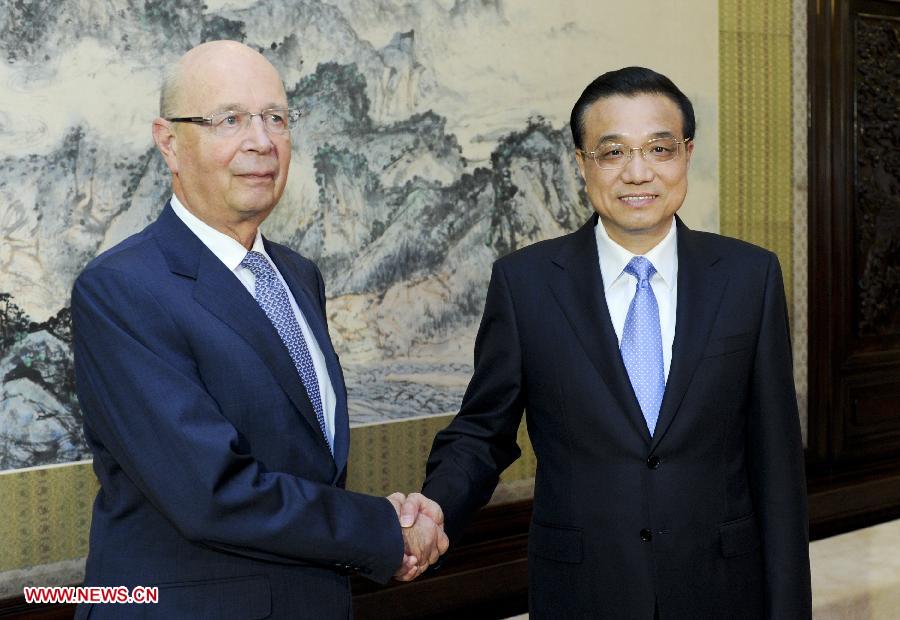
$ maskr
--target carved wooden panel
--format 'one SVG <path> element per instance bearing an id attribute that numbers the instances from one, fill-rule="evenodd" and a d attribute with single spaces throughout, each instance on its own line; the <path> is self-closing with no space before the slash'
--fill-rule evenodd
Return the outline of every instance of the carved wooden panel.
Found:
<path id="1" fill-rule="evenodd" d="M 900 458 L 900 373 L 897 365 L 900 360 L 900 103 L 900 18 L 884 13 L 876 14 L 871 3 L 858 2 L 853 4 L 847 21 L 851 43 L 848 47 L 847 69 L 849 105 L 844 112 L 848 129 L 846 154 L 852 159 L 846 167 L 850 192 L 845 203 L 838 206 L 849 226 L 842 236 L 853 251 L 836 256 L 847 256 L 852 263 L 839 270 L 849 278 L 844 283 L 845 299 L 851 310 L 837 327 L 844 354 L 838 358 L 837 400 L 839 419 L 835 435 L 838 461 L 862 463 L 887 458 Z"/>
<path id="2" fill-rule="evenodd" d="M 900 101 L 900 20 L 884 16 L 858 15 L 855 21 L 856 60 L 855 75 L 855 139 L 856 143 L 855 182 L 855 271 L 857 284 L 855 293 L 856 329 L 858 337 L 882 337 L 900 334 Z"/>

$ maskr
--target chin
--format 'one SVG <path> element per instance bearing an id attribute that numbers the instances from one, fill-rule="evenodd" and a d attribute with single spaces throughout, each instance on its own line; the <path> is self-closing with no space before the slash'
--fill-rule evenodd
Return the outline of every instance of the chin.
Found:
<path id="1" fill-rule="evenodd" d="M 234 203 L 238 210 L 248 212 L 258 212 L 270 210 L 274 207 L 279 199 L 271 192 L 259 192 L 245 193 L 244 195 L 238 196 Z"/>

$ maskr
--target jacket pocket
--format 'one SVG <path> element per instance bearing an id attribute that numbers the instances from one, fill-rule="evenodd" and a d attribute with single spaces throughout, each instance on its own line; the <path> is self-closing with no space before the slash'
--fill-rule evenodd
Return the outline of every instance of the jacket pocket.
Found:
<path id="1" fill-rule="evenodd" d="M 722 555 L 727 558 L 742 555 L 753 551 L 760 547 L 761 542 L 757 524 L 754 513 L 741 518 L 721 524 L 719 528 Z"/>
<path id="2" fill-rule="evenodd" d="M 271 593 L 268 578 L 262 574 L 253 576 L 166 583 L 159 584 L 158 605 L 148 605 L 161 613 L 161 617 L 188 617 L 200 619 L 229 618 L 244 620 L 259 620 L 268 617 L 271 613 Z"/>
<path id="3" fill-rule="evenodd" d="M 583 556 L 583 536 L 581 528 L 547 525 L 536 522 L 532 522 L 529 534 L 528 547 L 529 553 L 547 559 L 565 563 L 577 564 L 582 562 Z"/>
<path id="4" fill-rule="evenodd" d="M 751 347 L 753 343 L 754 335 L 751 331 L 743 333 L 711 339 L 707 344 L 703 354 L 703 358 L 707 358 L 721 356 L 731 353 L 742 351 Z"/>

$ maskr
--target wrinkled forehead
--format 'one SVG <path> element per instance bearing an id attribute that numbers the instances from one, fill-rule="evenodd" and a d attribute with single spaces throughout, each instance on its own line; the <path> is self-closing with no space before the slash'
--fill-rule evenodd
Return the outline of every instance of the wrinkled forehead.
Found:
<path id="1" fill-rule="evenodd" d="M 284 86 L 276 69 L 263 57 L 252 50 L 239 48 L 209 49 L 195 56 L 186 55 L 182 60 L 177 100 L 186 113 L 208 113 L 228 109 L 254 111 L 271 107 L 286 107 L 287 101 Z"/>

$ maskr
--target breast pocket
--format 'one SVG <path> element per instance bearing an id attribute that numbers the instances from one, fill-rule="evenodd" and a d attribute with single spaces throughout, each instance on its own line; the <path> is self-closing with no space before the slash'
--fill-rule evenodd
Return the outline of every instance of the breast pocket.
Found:
<path id="1" fill-rule="evenodd" d="M 754 333 L 750 332 L 746 332 L 738 334 L 710 339 L 704 351 L 703 358 L 708 358 L 721 356 L 746 350 L 752 347 L 754 340 Z"/>

